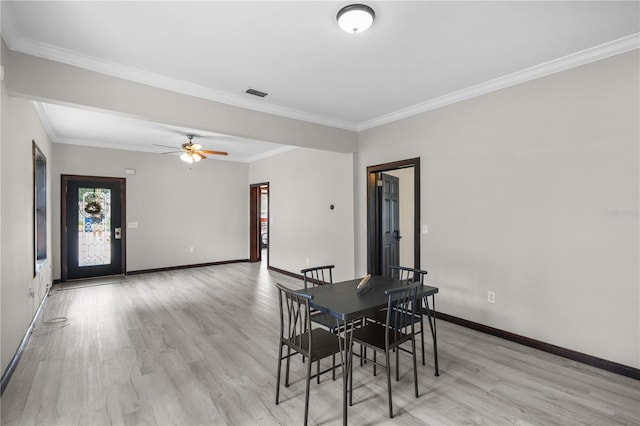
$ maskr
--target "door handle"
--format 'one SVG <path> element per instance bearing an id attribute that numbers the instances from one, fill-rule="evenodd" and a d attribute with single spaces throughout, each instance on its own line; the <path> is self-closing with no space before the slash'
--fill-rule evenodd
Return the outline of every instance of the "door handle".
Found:
<path id="1" fill-rule="evenodd" d="M 115 227 L 115 238 L 116 240 L 120 240 L 121 238 L 121 227 L 117 227 L 116 229 Z"/>
<path id="2" fill-rule="evenodd" d="M 399 240 L 403 237 L 401 235 L 400 237 L 399 230 L 395 230 L 397 231 L 394 231 L 396 240 L 400 241 Z"/>

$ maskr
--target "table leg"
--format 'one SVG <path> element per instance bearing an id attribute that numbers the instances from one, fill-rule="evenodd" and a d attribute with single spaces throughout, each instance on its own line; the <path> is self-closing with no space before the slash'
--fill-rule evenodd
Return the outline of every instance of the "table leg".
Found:
<path id="1" fill-rule="evenodd" d="M 439 376 L 438 358 L 437 351 L 437 341 L 436 320 L 435 297 L 435 295 L 431 295 L 432 299 L 432 307 L 431 314 L 428 312 L 428 318 L 432 336 L 434 349 L 435 376 Z"/>
<path id="2" fill-rule="evenodd" d="M 348 327 L 348 323 L 345 319 L 341 323 L 340 319 L 336 319 L 336 323 L 339 330 L 342 325 L 344 332 L 344 337 L 339 339 L 340 353 L 343 377 L 343 425 L 347 426 L 347 413 L 348 401 L 349 381 L 351 372 L 351 355 L 353 336 L 353 320 Z"/>

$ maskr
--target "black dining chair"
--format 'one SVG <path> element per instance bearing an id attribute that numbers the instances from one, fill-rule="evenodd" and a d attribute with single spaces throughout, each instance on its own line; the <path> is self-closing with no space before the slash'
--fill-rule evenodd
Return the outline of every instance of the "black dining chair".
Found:
<path id="1" fill-rule="evenodd" d="M 418 282 L 423 286 L 427 271 L 418 269 L 400 266 L 389 266 L 390 276 L 406 283 L 411 283 Z M 433 325 L 431 316 L 432 314 L 427 297 L 422 297 L 419 301 L 416 311 L 414 312 L 418 317 L 420 325 L 420 330 L 415 334 L 420 334 L 421 340 L 422 365 L 425 365 L 424 332 L 424 325 L 423 316 L 425 313 L 428 317 L 428 321 L 433 335 Z M 369 319 L 380 323 L 384 323 L 386 316 L 386 310 L 381 311 L 369 316 Z M 435 340 L 434 341 L 434 358 L 437 357 Z M 396 374 L 396 380 L 398 380 L 398 374 Z M 437 365 L 437 358 L 436 359 L 436 367 Z"/>
<path id="2" fill-rule="evenodd" d="M 333 284 L 332 271 L 335 266 L 333 265 L 324 265 L 326 266 L 321 266 L 305 268 L 300 271 L 303 275 L 304 287 L 306 289 L 311 285 L 314 287 L 324 285 L 329 285 Z M 328 314 L 311 310 L 311 320 L 328 328 L 334 333 L 337 329 L 336 320 Z"/>
<path id="3" fill-rule="evenodd" d="M 333 284 L 333 280 L 332 276 L 335 265 L 325 265 L 323 266 L 317 266 L 313 267 L 305 268 L 300 271 L 303 276 L 304 284 L 306 290 L 310 284 L 314 287 L 321 285 Z"/>
<path id="4" fill-rule="evenodd" d="M 367 359 L 367 362 L 372 362 L 375 370 L 376 366 L 380 366 L 386 369 L 388 393 L 389 417 L 393 419 L 393 408 L 392 404 L 390 352 L 395 349 L 396 355 L 396 373 L 399 368 L 399 353 L 402 351 L 410 353 L 412 357 L 415 394 L 415 398 L 419 397 L 418 390 L 415 338 L 416 333 L 414 324 L 417 320 L 417 316 L 413 314 L 420 302 L 417 299 L 417 290 L 421 283 L 417 282 L 404 287 L 384 291 L 387 298 L 387 304 L 384 323 L 374 322 L 369 322 L 362 327 L 353 329 L 352 334 L 353 343 L 358 344 L 373 351 L 373 359 Z M 349 404 L 352 405 L 353 388 L 352 379 L 353 374 L 350 374 L 349 393 Z M 385 363 L 379 363 L 375 356 L 378 351 L 384 352 Z M 408 342 L 412 343 L 410 350 L 400 345 Z M 350 349 L 350 364 L 352 367 L 353 349 Z"/>
<path id="5" fill-rule="evenodd" d="M 304 286 L 305 290 L 310 286 L 315 287 L 323 285 L 329 285 L 333 284 L 333 270 L 336 266 L 332 264 L 331 265 L 317 266 L 305 268 L 300 271 L 303 276 Z M 312 309 L 311 314 L 311 321 L 321 325 L 327 328 L 333 333 L 337 333 L 339 329 L 335 319 L 328 314 L 316 311 Z M 332 374 L 332 379 L 335 380 L 335 369 Z M 332 359 L 333 364 L 335 367 L 335 355 Z M 318 384 L 320 381 L 320 377 L 318 374 L 317 379 Z M 318 370 L 320 367 L 318 363 Z"/>
<path id="6" fill-rule="evenodd" d="M 280 385 L 282 361 L 286 359 L 285 387 L 289 387 L 290 358 L 300 353 L 307 361 L 304 425 L 307 425 L 309 404 L 310 380 L 315 377 L 336 369 L 334 364 L 332 368 L 322 371 L 318 371 L 315 375 L 311 376 L 311 368 L 314 361 L 319 364 L 320 360 L 340 352 L 339 336 L 321 328 L 312 328 L 311 323 L 309 301 L 312 297 L 311 295 L 300 294 L 280 284 L 276 284 L 279 295 L 280 327 L 280 337 L 276 392 L 276 406 L 279 402 Z M 286 345 L 288 354 L 283 355 L 283 350 Z"/>

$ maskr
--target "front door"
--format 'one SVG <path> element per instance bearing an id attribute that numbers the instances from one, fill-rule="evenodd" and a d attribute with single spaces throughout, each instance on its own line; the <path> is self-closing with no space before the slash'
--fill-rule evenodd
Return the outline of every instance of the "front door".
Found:
<path id="1" fill-rule="evenodd" d="M 380 174 L 381 190 L 381 226 L 382 249 L 381 252 L 381 274 L 386 277 L 390 275 L 388 267 L 392 265 L 399 266 L 399 253 L 400 249 L 399 244 L 400 237 L 399 222 L 399 179 L 400 178 L 382 173 Z"/>
<path id="2" fill-rule="evenodd" d="M 125 180 L 121 178 L 110 178 L 62 175 L 62 181 L 62 250 L 62 280 L 120 274 L 125 272 L 124 251 L 124 210 Z"/>

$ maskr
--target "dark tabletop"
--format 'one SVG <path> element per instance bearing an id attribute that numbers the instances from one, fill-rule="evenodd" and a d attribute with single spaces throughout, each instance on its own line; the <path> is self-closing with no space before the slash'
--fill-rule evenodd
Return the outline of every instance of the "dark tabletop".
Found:
<path id="1" fill-rule="evenodd" d="M 396 279 L 391 279 L 380 276 L 372 276 L 369 282 L 370 289 L 364 294 L 357 294 L 357 288 L 360 278 L 343 282 L 319 286 L 298 291 L 298 293 L 313 295 L 308 305 L 337 319 L 349 321 L 374 312 L 386 306 L 388 297 L 384 294 L 385 290 L 406 286 L 406 284 Z M 418 288 L 418 297 L 430 296 L 438 293 L 438 288 L 424 285 Z"/>

